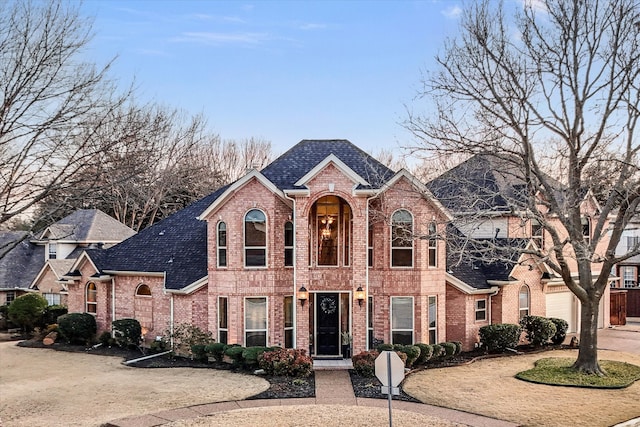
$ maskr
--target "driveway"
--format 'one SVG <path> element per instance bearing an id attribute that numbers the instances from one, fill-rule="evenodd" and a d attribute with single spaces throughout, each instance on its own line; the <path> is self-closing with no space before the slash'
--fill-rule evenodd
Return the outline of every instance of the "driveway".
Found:
<path id="1" fill-rule="evenodd" d="M 598 349 L 620 351 L 636 354 L 640 354 L 640 318 L 637 317 L 633 318 L 627 318 L 627 321 L 626 325 L 620 326 L 614 326 L 610 328 L 603 329 L 598 331 Z"/>

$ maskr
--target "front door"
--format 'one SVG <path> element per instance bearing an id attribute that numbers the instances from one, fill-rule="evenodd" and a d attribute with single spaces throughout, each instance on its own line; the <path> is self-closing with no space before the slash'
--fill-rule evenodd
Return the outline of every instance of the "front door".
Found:
<path id="1" fill-rule="evenodd" d="M 336 356 L 340 354 L 340 301 L 338 293 L 317 293 L 315 298 L 317 334 L 316 337 L 317 347 L 316 354 L 321 355 Z"/>

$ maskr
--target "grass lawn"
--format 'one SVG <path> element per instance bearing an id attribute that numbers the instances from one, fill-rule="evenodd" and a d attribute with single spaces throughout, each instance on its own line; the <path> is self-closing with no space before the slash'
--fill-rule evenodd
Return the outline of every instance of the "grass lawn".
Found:
<path id="1" fill-rule="evenodd" d="M 516 378 L 527 381 L 543 384 L 565 386 L 603 388 L 624 388 L 629 386 L 640 379 L 640 367 L 629 363 L 607 360 L 601 360 L 599 363 L 601 368 L 606 374 L 605 376 L 591 375 L 579 372 L 571 368 L 576 359 L 570 358 L 544 358 L 535 362 L 535 368 L 516 374 Z"/>

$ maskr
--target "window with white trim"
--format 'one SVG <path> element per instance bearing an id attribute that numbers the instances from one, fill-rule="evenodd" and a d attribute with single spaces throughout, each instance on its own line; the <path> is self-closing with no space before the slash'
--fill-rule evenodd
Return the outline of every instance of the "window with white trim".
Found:
<path id="1" fill-rule="evenodd" d="M 414 315 L 413 310 L 413 297 L 391 297 L 391 339 L 392 344 L 396 344 L 413 345 L 413 340 Z"/>
<path id="2" fill-rule="evenodd" d="M 540 249 L 544 249 L 544 229 L 540 221 L 536 219 L 531 219 L 531 236 L 536 245 Z"/>
<path id="3" fill-rule="evenodd" d="M 284 226 L 284 266 L 293 266 L 294 248 L 294 229 L 292 221 L 287 221 Z"/>
<path id="4" fill-rule="evenodd" d="M 429 235 L 428 246 L 428 267 L 437 267 L 437 228 L 435 222 L 430 222 L 428 230 Z"/>
<path id="5" fill-rule="evenodd" d="M 343 199 L 339 197 L 329 195 L 320 198 L 314 203 L 311 214 L 311 221 L 313 221 L 316 231 L 316 261 L 318 266 L 339 266 L 341 262 L 345 266 L 350 265 L 351 254 L 352 214 L 349 204 Z"/>
<path id="6" fill-rule="evenodd" d="M 590 244 L 591 236 L 591 219 L 588 217 L 583 217 L 581 218 L 582 230 L 583 238 L 587 244 Z"/>
<path id="7" fill-rule="evenodd" d="M 227 267 L 227 232 L 226 223 L 222 221 L 218 223 L 217 230 L 217 263 L 218 267 Z"/>
<path id="8" fill-rule="evenodd" d="M 368 349 L 372 351 L 374 344 L 374 310 L 373 312 L 374 306 L 373 296 L 368 296 Z"/>
<path id="9" fill-rule="evenodd" d="M 218 342 L 222 343 L 227 344 L 228 340 L 228 297 L 218 297 Z"/>
<path id="10" fill-rule="evenodd" d="M 46 299 L 49 306 L 56 305 L 60 305 L 61 299 L 61 298 L 60 294 L 56 293 L 42 293 L 43 297 Z"/>
<path id="11" fill-rule="evenodd" d="M 522 285 L 519 292 L 519 318 L 521 319 L 524 317 L 529 315 L 530 303 L 530 291 L 528 285 Z"/>
<path id="12" fill-rule="evenodd" d="M 244 222 L 245 226 L 245 267 L 266 267 L 266 244 L 267 227 L 265 214 L 261 210 L 255 209 L 251 209 L 245 216 Z"/>
<path id="13" fill-rule="evenodd" d="M 293 348 L 294 344 L 293 335 L 293 296 L 285 296 L 284 299 L 284 348 Z"/>
<path id="14" fill-rule="evenodd" d="M 6 292 L 6 299 L 5 303 L 6 305 L 10 305 L 15 299 L 16 298 L 16 294 L 15 291 L 10 291 Z"/>
<path id="15" fill-rule="evenodd" d="M 48 245 L 48 259 L 52 259 L 52 260 L 57 258 L 57 243 L 53 242 L 49 242 Z"/>
<path id="16" fill-rule="evenodd" d="M 437 344 L 437 300 L 436 296 L 428 296 L 428 319 L 429 323 L 428 326 L 429 340 L 429 344 Z"/>
<path id="17" fill-rule="evenodd" d="M 245 347 L 256 346 L 267 346 L 267 297 L 247 297 L 245 300 Z"/>
<path id="18" fill-rule="evenodd" d="M 487 317 L 487 300 L 485 299 L 479 299 L 475 301 L 475 320 L 478 321 L 486 321 Z"/>
<path id="19" fill-rule="evenodd" d="M 97 288 L 95 282 L 88 282 L 86 286 L 85 299 L 86 303 L 85 308 L 86 313 L 97 314 Z"/>
<path id="20" fill-rule="evenodd" d="M 632 250 L 637 250 L 640 245 L 640 236 L 627 236 L 626 239 L 627 248 L 627 252 L 634 251 Z"/>
<path id="21" fill-rule="evenodd" d="M 392 217 L 391 236 L 391 267 L 413 267 L 413 218 L 410 212 L 404 209 L 400 209 L 393 213 Z"/>
<path id="22" fill-rule="evenodd" d="M 152 296 L 151 291 L 148 285 L 144 284 L 141 284 L 137 287 L 135 295 L 138 296 Z"/>
<path id="23" fill-rule="evenodd" d="M 374 250 L 373 241 L 374 233 L 374 229 L 372 224 L 369 224 L 368 229 L 368 256 L 367 254 L 368 260 L 368 267 L 373 267 L 374 265 Z"/>
<path id="24" fill-rule="evenodd" d="M 636 267 L 632 266 L 623 266 L 621 267 L 623 282 L 623 288 L 631 288 L 637 286 L 636 279 Z"/>

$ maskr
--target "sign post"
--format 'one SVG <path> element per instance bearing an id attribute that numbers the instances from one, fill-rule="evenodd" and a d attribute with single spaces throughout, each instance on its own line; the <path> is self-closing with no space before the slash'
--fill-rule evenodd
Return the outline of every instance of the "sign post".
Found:
<path id="1" fill-rule="evenodd" d="M 392 395 L 394 394 L 398 395 L 399 391 L 398 386 L 404 378 L 404 364 L 400 358 L 395 352 L 389 351 L 384 351 L 375 359 L 375 374 L 382 384 L 381 392 L 388 395 L 389 419 L 389 426 L 392 427 Z"/>

